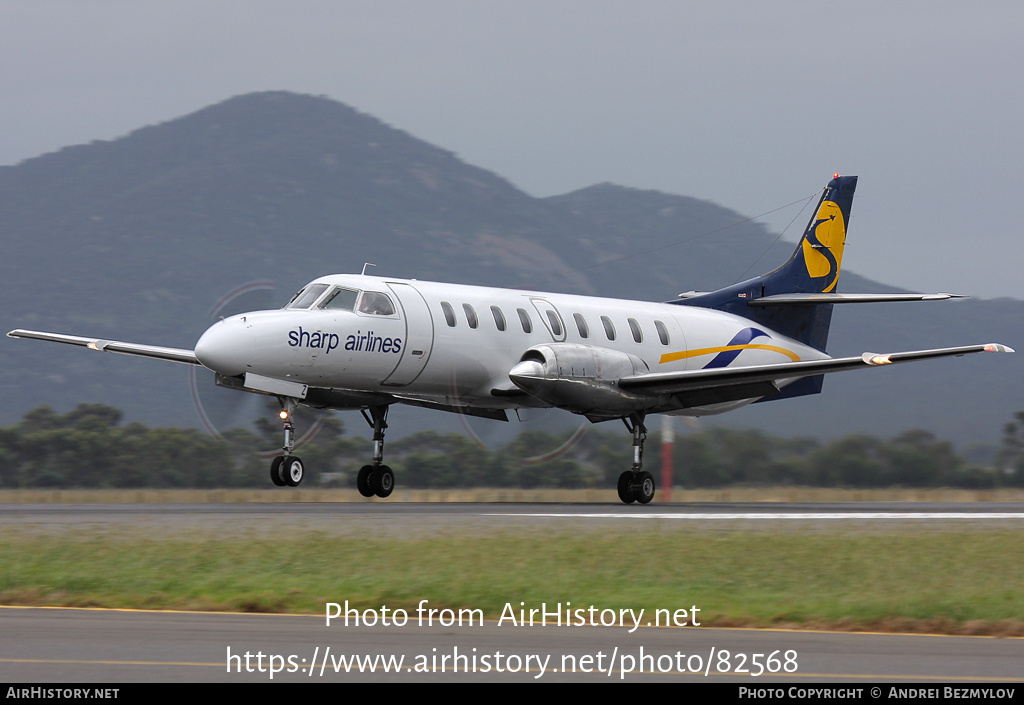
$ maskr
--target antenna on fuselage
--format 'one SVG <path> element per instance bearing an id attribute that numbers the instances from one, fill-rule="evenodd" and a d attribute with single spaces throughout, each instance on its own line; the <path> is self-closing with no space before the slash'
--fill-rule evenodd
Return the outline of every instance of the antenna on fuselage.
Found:
<path id="1" fill-rule="evenodd" d="M 372 266 L 378 266 L 375 264 L 366 262 L 365 264 L 364 262 L 363 268 L 361 274 L 363 276 L 365 276 L 367 267 Z"/>

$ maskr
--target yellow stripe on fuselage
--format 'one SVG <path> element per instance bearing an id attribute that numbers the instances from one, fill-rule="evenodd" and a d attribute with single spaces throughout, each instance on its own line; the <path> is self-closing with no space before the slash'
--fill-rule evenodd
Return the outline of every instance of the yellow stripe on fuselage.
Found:
<path id="1" fill-rule="evenodd" d="M 791 351 L 781 347 L 769 345 L 755 344 L 743 344 L 691 350 L 665 354 L 661 356 L 659 364 L 667 363 L 699 356 L 724 352 L 750 349 L 765 350 L 779 353 L 788 357 L 795 362 L 800 361 L 800 357 Z"/>

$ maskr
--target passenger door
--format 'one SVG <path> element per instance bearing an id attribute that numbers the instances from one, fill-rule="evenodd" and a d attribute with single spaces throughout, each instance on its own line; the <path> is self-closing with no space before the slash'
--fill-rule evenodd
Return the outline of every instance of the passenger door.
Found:
<path id="1" fill-rule="evenodd" d="M 382 384 L 389 386 L 405 386 L 412 383 L 422 372 L 431 354 L 433 338 L 433 327 L 431 313 L 422 295 L 410 284 L 397 282 L 387 282 L 388 286 L 400 303 L 406 331 L 398 364 Z"/>

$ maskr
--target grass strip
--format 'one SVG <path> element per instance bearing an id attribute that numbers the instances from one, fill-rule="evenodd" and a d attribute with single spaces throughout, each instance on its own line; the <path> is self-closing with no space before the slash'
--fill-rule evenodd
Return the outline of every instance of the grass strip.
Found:
<path id="1" fill-rule="evenodd" d="M 642 532 L 611 532 L 566 536 L 533 530 L 398 539 L 359 535 L 331 535 L 312 531 L 268 537 L 140 536 L 99 532 L 57 537 L 10 533 L 0 538 L 0 600 L 2 604 L 306 613 L 323 614 L 327 602 L 349 603 L 359 609 L 404 608 L 411 616 L 422 599 L 433 608 L 479 608 L 487 619 L 497 619 L 509 603 L 515 611 L 570 602 L 574 608 L 654 610 L 699 607 L 702 626 L 775 626 L 1024 635 L 1024 541 L 1018 531 L 1004 530 L 865 532 L 721 532 L 654 529 Z"/>

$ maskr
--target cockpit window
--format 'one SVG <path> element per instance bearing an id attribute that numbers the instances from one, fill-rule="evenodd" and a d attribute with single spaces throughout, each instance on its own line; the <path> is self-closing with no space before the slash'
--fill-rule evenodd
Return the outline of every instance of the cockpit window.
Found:
<path id="1" fill-rule="evenodd" d="M 287 306 L 287 308 L 294 309 L 305 309 L 310 307 L 328 287 L 328 284 L 319 283 L 307 286 L 298 293 Z"/>
<path id="2" fill-rule="evenodd" d="M 320 308 L 329 309 L 338 309 L 351 311 L 354 310 L 356 300 L 359 292 L 355 290 L 342 288 L 338 288 L 328 296 L 320 306 Z"/>
<path id="3" fill-rule="evenodd" d="M 395 315 L 395 309 L 389 297 L 385 293 L 367 291 L 363 293 L 360 299 L 358 310 L 361 313 L 373 315 L 388 316 Z"/>

